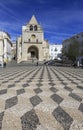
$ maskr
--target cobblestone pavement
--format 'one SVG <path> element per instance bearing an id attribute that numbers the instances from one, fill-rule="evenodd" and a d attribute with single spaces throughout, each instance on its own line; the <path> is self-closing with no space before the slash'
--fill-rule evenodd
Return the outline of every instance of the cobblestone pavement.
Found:
<path id="1" fill-rule="evenodd" d="M 45 66 L 13 66 L 5 68 L 4 69 L 0 68 L 0 130 L 83 130 L 83 69 L 78 69 L 61 67 Z"/>

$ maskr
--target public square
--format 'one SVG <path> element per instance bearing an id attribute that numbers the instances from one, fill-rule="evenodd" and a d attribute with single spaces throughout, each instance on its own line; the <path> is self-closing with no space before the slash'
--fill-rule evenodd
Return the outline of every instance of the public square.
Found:
<path id="1" fill-rule="evenodd" d="M 81 68 L 66 67 L 46 66 L 42 65 L 42 66 L 31 65 L 33 66 L 27 65 L 11 65 L 4 68 L 0 68 L 0 130 L 83 130 L 83 69 Z"/>

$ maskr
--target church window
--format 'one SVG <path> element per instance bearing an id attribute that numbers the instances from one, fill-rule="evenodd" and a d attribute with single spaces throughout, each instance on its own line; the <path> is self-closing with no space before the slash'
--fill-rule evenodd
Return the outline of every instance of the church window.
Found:
<path id="1" fill-rule="evenodd" d="M 33 39 L 35 39 L 36 37 L 33 33 L 31 37 Z"/>
<path id="2" fill-rule="evenodd" d="M 27 40 L 30 42 L 30 39 Z"/>
<path id="3" fill-rule="evenodd" d="M 37 31 L 37 25 L 34 26 L 34 31 Z"/>
<path id="4" fill-rule="evenodd" d="M 33 26 L 31 24 L 30 26 L 30 31 L 34 30 L 33 29 Z"/>
<path id="5" fill-rule="evenodd" d="M 38 43 L 38 39 L 36 39 L 37 44 Z"/>
<path id="6" fill-rule="evenodd" d="M 56 51 L 58 51 L 56 47 L 55 50 Z"/>

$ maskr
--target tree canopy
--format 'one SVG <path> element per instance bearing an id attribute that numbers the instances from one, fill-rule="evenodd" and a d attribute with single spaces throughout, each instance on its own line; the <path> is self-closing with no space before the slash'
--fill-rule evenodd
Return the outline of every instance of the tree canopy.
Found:
<path id="1" fill-rule="evenodd" d="M 70 44 L 68 46 L 68 50 L 66 52 L 63 48 L 63 52 L 62 53 L 66 56 L 67 56 L 69 60 L 75 61 L 77 56 L 81 55 L 80 54 L 79 50 L 80 46 L 79 41 L 78 41 L 73 37 L 70 39 L 69 40 Z"/>

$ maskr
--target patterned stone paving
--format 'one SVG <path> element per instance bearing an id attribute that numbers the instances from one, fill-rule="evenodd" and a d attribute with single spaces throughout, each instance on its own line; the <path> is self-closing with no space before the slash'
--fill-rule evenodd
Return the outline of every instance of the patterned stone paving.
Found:
<path id="1" fill-rule="evenodd" d="M 83 130 L 83 69 L 75 68 L 64 67 L 44 66 L 26 66 L 28 65 L 20 66 L 15 65 L 8 67 L 4 68 L 0 68 L 0 130 Z"/>

